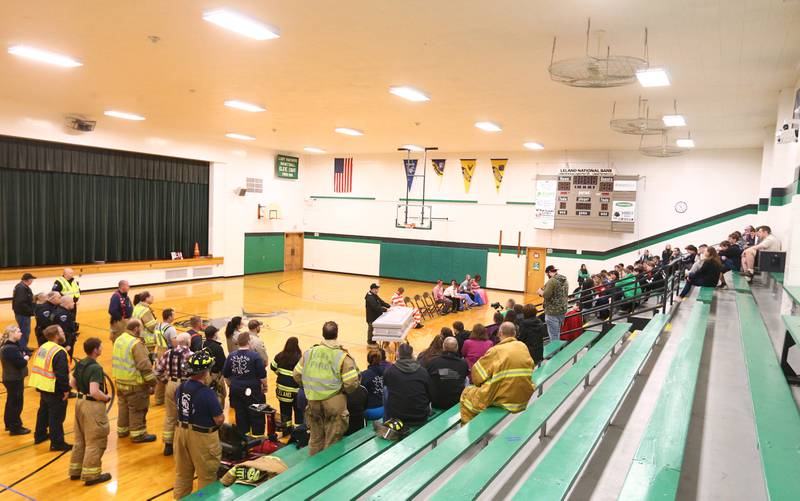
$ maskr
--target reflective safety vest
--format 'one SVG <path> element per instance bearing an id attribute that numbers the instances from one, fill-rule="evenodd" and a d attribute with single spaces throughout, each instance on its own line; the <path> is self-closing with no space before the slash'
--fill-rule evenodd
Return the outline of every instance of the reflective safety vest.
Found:
<path id="1" fill-rule="evenodd" d="M 79 284 L 77 279 L 73 278 L 72 283 L 68 282 L 62 275 L 55 280 L 61 285 L 61 290 L 60 292 L 62 296 L 71 297 L 77 300 L 80 296 L 80 291 Z"/>
<path id="2" fill-rule="evenodd" d="M 167 323 L 158 323 L 154 329 L 155 341 L 156 345 L 160 348 L 164 348 L 165 349 L 169 347 L 166 338 L 165 334 L 166 330 L 171 326 Z"/>
<path id="3" fill-rule="evenodd" d="M 146 346 L 151 347 L 156 345 L 156 337 L 155 332 L 147 327 L 142 319 L 145 314 L 151 311 L 151 310 L 146 303 L 141 302 L 134 307 L 131 317 L 133 319 L 137 319 L 142 320 L 142 329 L 141 336 Z"/>
<path id="4" fill-rule="evenodd" d="M 46 392 L 55 393 L 56 376 L 52 364 L 54 356 L 60 351 L 66 354 L 66 350 L 58 344 L 51 341 L 47 341 L 38 348 L 31 369 L 31 374 L 29 379 L 28 386 L 33 387 Z"/>
<path id="5" fill-rule="evenodd" d="M 325 400 L 339 393 L 342 387 L 341 370 L 342 362 L 346 354 L 343 350 L 330 348 L 324 345 L 317 345 L 306 351 L 304 355 L 302 381 L 307 399 L 316 401 Z"/>
<path id="6" fill-rule="evenodd" d="M 131 386 L 144 385 L 144 380 L 138 369 L 136 368 L 133 356 L 133 348 L 139 339 L 127 332 L 124 332 L 115 340 L 114 345 L 112 361 L 112 374 L 118 385 L 119 384 Z"/>

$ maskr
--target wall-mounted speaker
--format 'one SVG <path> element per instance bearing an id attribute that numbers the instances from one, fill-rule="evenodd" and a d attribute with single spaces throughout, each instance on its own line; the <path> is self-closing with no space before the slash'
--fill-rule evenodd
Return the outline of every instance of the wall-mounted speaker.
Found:
<path id="1" fill-rule="evenodd" d="M 237 196 L 242 197 L 246 196 L 247 190 L 248 189 L 240 187 L 234 190 Z"/>

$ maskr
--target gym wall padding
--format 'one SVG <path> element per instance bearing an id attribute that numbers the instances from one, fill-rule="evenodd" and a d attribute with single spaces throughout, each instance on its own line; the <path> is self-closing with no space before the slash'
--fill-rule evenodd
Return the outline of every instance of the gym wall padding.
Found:
<path id="1" fill-rule="evenodd" d="M 244 274 L 250 274 L 280 271 L 284 271 L 284 255 L 285 237 L 283 233 L 275 234 L 245 234 L 244 257 Z"/>
<path id="2" fill-rule="evenodd" d="M 454 279 L 460 283 L 466 274 L 486 276 L 487 266 L 487 253 L 485 249 L 477 249 L 442 246 L 412 244 L 382 243 L 380 245 L 380 276 L 384 277 L 433 282 L 440 278 L 446 281 Z"/>

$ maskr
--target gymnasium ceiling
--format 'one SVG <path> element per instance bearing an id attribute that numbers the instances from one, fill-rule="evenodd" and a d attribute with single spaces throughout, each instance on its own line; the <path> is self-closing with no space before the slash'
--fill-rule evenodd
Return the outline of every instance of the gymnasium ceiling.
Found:
<path id="1" fill-rule="evenodd" d="M 406 143 L 434 145 L 445 151 L 517 151 L 525 140 L 542 142 L 548 150 L 636 149 L 640 138 L 610 132 L 608 125 L 614 100 L 620 116 L 635 116 L 638 96 L 649 98 L 653 115 L 670 113 L 674 98 L 689 125 L 672 136 L 683 136 L 689 129 L 699 148 L 762 147 L 765 130 L 774 127 L 778 90 L 795 84 L 800 72 L 800 1 L 796 0 L 438 0 L 299 0 L 3 0 L 0 4 L 0 39 L 4 45 L 27 44 L 80 58 L 85 66 L 66 70 L 29 62 L 0 51 L 0 100 L 22 106 L 34 117 L 57 117 L 77 112 L 99 119 L 98 127 L 170 137 L 171 133 L 201 141 L 234 141 L 223 137 L 227 131 L 253 135 L 257 146 L 293 151 L 312 145 L 337 153 L 389 152 Z M 642 55 L 644 26 L 649 28 L 651 66 L 668 67 L 673 83 L 671 87 L 644 89 L 637 84 L 611 89 L 576 89 L 552 82 L 547 71 L 554 34 L 558 36 L 557 59 L 583 55 L 587 16 L 592 18 L 592 30 L 605 29 L 604 41 L 617 54 Z M 201 20 L 203 11 L 226 6 L 280 28 L 281 39 L 253 42 Z M 389 85 L 411 85 L 430 93 L 430 103 L 412 103 L 388 94 Z M 228 98 L 264 104 L 269 111 L 252 114 L 223 107 Z M 119 109 L 147 116 L 145 122 L 126 122 L 102 116 L 104 109 Z M 502 133 L 486 133 L 472 126 L 481 119 L 502 124 Z M 365 130 L 364 137 L 349 137 L 334 133 L 335 126 Z"/>

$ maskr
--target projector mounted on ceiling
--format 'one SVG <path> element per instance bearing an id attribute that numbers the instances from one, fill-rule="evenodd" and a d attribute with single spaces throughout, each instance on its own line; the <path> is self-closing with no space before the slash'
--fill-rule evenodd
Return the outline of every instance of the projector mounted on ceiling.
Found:
<path id="1" fill-rule="evenodd" d="M 86 133 L 94 131 L 97 122 L 93 120 L 87 120 L 84 116 L 71 115 L 66 117 L 66 121 L 65 125 L 67 129 L 81 133 Z"/>
<path id="2" fill-rule="evenodd" d="M 794 120 L 790 122 L 784 122 L 783 126 L 776 131 L 776 143 L 779 144 L 798 143 L 798 132 L 800 132 L 800 124 Z"/>

